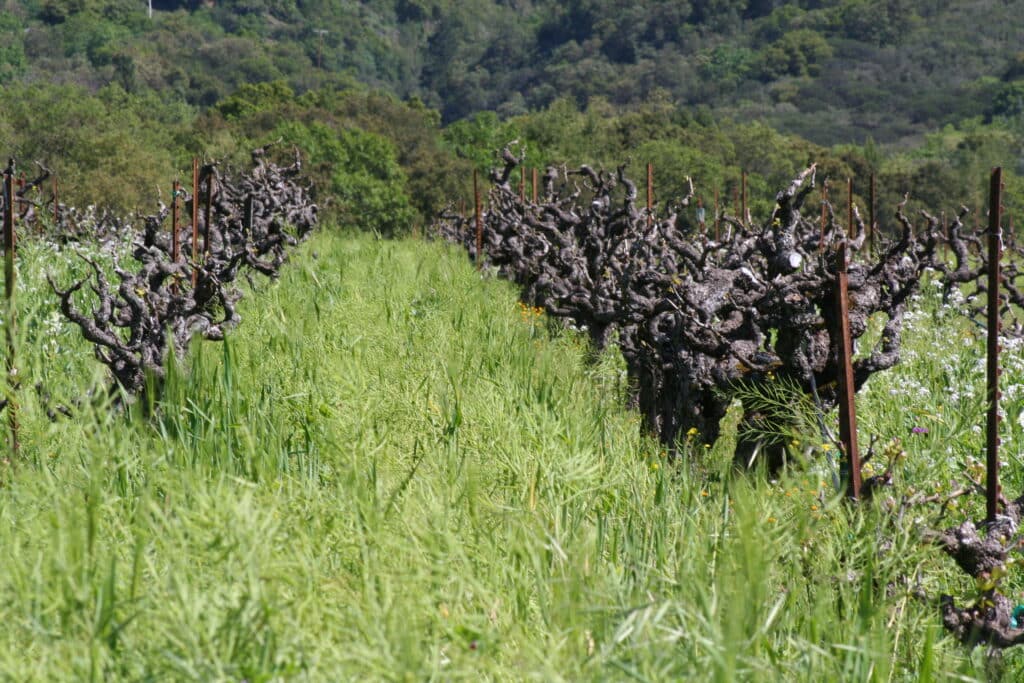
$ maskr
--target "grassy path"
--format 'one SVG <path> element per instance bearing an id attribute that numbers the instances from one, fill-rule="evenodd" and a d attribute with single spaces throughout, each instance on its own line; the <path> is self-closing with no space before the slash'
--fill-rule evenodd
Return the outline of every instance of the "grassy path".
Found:
<path id="1" fill-rule="evenodd" d="M 897 535 L 891 552 L 879 557 L 873 537 L 823 493 L 823 481 L 725 477 L 728 443 L 708 449 L 700 468 L 665 467 L 657 447 L 639 438 L 636 418 L 621 408 L 618 367 L 610 358 L 588 367 L 582 340 L 548 330 L 543 320 L 519 308 L 507 284 L 484 281 L 459 256 L 434 245 L 319 236 L 303 250 L 279 283 L 261 285 L 242 307 L 243 323 L 227 344 L 204 344 L 189 358 L 190 373 L 172 379 L 161 419 L 150 422 L 87 409 L 78 419 L 50 424 L 26 395 L 23 462 L 0 492 L 0 542 L 6 557 L 0 579 L 0 679 L 9 680 L 705 680 L 906 680 L 937 671 L 980 676 L 981 663 L 944 639 L 934 609 L 911 600 L 896 579 L 934 561 L 934 554 Z M 39 282 L 23 294 L 26 365 L 60 397 L 83 392 L 101 377 L 87 348 L 50 316 Z M 28 252 L 23 270 L 41 269 L 51 256 Z"/>

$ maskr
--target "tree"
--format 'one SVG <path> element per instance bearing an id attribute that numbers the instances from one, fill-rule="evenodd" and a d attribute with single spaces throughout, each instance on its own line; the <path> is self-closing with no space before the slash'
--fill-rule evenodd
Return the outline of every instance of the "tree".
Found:
<path id="1" fill-rule="evenodd" d="M 407 179 L 397 160 L 394 145 L 381 136 L 357 129 L 336 131 L 321 123 L 304 124 L 292 122 L 281 124 L 274 133 L 286 143 L 298 147 L 307 157 L 313 179 L 319 178 L 327 186 L 318 195 L 335 202 L 334 207 L 326 207 L 336 211 L 344 223 L 362 230 L 375 231 L 385 236 L 393 236 L 407 233 L 411 228 L 415 215 L 406 188 Z"/>

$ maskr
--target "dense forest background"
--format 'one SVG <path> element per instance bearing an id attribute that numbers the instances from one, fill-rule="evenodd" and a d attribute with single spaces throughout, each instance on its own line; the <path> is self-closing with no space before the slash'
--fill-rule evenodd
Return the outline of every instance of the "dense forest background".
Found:
<path id="1" fill-rule="evenodd" d="M 743 170 L 749 174 L 753 210 L 762 210 L 799 167 L 814 159 L 838 187 L 853 176 L 861 203 L 870 173 L 877 175 L 882 219 L 907 191 L 914 205 L 946 212 L 983 206 L 988 167 L 1001 164 L 1009 171 L 1010 213 L 1016 212 L 1024 160 L 1024 3 L 1018 1 L 886 0 L 569 0 L 368 0 L 0 0 L 0 142 L 26 166 L 38 159 L 64 177 L 69 200 L 123 211 L 152 209 L 158 192 L 196 154 L 242 164 L 249 148 L 278 138 L 302 147 L 327 208 L 345 220 L 390 234 L 427 221 L 450 199 L 467 198 L 471 169 L 490 166 L 494 149 L 514 138 L 526 144 L 529 165 L 632 162 L 636 176 L 647 161 L 655 163 L 658 200 L 671 199 L 692 175 L 707 205 L 715 193 L 730 203 Z"/>

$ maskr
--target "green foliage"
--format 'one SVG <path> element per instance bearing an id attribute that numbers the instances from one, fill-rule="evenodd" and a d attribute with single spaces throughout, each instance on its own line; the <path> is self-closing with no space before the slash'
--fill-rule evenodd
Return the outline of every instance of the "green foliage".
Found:
<path id="1" fill-rule="evenodd" d="M 852 38 L 876 45 L 883 46 L 900 42 L 910 30 L 915 19 L 914 3 L 909 0 L 844 0 L 838 8 L 838 21 L 837 30 Z"/>
<path id="2" fill-rule="evenodd" d="M 748 48 L 740 47 L 723 44 L 716 47 L 705 54 L 701 55 L 698 62 L 701 76 L 716 85 L 727 89 L 731 89 L 743 82 L 751 71 L 754 60 L 754 52 Z"/>
<path id="3" fill-rule="evenodd" d="M 137 209 L 148 211 L 155 209 L 157 188 L 170 186 L 176 167 L 183 159 L 175 158 L 175 139 L 191 121 L 192 112 L 185 105 L 164 105 L 151 93 L 144 96 L 133 95 L 116 86 L 108 86 L 94 95 L 74 86 L 51 85 L 13 86 L 2 89 L 4 106 L 0 110 L 0 128 L 8 145 L 5 153 L 13 154 L 27 173 L 32 173 L 32 162 L 39 161 L 57 173 L 63 185 L 61 200 L 81 206 L 94 205 L 124 213 Z"/>
<path id="4" fill-rule="evenodd" d="M 1 13 L 0 18 L 0 86 L 11 82 L 23 74 L 28 64 L 24 48 L 24 24 L 14 13 Z"/>
<path id="5" fill-rule="evenodd" d="M 1003 85 L 996 94 L 989 111 L 990 116 L 1003 117 L 1020 120 L 1024 113 L 1024 79 L 1018 79 Z"/>
<path id="6" fill-rule="evenodd" d="M 0 579 L 0 678 L 15 680 L 342 680 L 371 679 L 833 681 L 945 679 L 984 680 L 986 660 L 945 637 L 933 603 L 916 599 L 917 590 L 969 599 L 978 589 L 915 533 L 934 516 L 921 508 L 913 525 L 895 525 L 883 506 L 850 507 L 815 470 L 788 472 L 773 483 L 761 472 L 735 473 L 725 446 L 690 443 L 694 465 L 669 464 L 620 403 L 619 360 L 608 354 L 591 363 L 579 337 L 519 314 L 512 288 L 480 277 L 460 253 L 420 242 L 391 242 L 324 232 L 298 254 L 280 280 L 241 302 L 244 324 L 223 343 L 200 343 L 168 382 L 167 401 L 153 420 L 84 402 L 73 419 L 49 423 L 33 392 L 22 391 L 22 459 L 4 472 L 0 541 L 8 552 Z M 892 492 L 897 499 L 925 481 L 948 488 L 965 456 L 979 452 L 984 378 L 975 361 L 984 341 L 954 320 L 931 289 L 914 306 L 901 367 L 872 379 L 857 408 L 866 434 L 902 438 L 907 455 Z M 42 380 L 57 401 L 68 402 L 103 384 L 90 348 L 58 316 L 41 278 L 46 269 L 65 282 L 86 267 L 67 253 L 29 242 L 20 257 L 19 340 L 25 385 Z M 1003 659 L 1006 680 L 1020 679 L 1024 662 L 1015 648 Z M 820 435 L 803 433 L 811 463 L 820 460 Z M 1001 579 L 1010 595 L 1024 588 L 1017 569 Z M 1005 467 L 1007 490 L 1018 491 L 1020 467 Z M 1006 391 L 1008 415 L 1021 409 L 1020 389 Z M 1008 443 L 1024 438 L 1024 428 L 1007 419 Z M 1006 369 L 1007 384 L 1018 383 L 1024 370 L 1018 362 Z M 950 525 L 970 513 L 949 511 Z"/>
<path id="7" fill-rule="evenodd" d="M 259 82 L 243 85 L 231 95 L 216 104 L 215 109 L 229 121 L 252 117 L 264 113 L 276 116 L 295 100 L 295 93 L 283 80 L 268 82 Z"/>
<path id="8" fill-rule="evenodd" d="M 381 136 L 356 129 L 336 131 L 321 123 L 304 124 L 291 122 L 280 125 L 274 132 L 275 136 L 305 152 L 314 174 L 327 180 L 326 192 L 321 191 L 318 195 L 332 202 L 340 215 L 343 224 L 391 237 L 409 232 L 415 215 L 406 191 L 407 179 L 398 162 L 394 145 Z"/>
<path id="9" fill-rule="evenodd" d="M 494 165 L 494 151 L 500 149 L 507 143 L 516 138 L 517 134 L 511 124 L 502 122 L 494 112 L 479 112 L 471 117 L 455 122 L 444 129 L 443 140 L 456 156 L 470 160 L 477 169 L 485 171 Z"/>
<path id="10" fill-rule="evenodd" d="M 759 75 L 762 80 L 769 81 L 788 76 L 798 77 L 817 76 L 823 63 L 832 57 L 833 50 L 824 37 L 819 33 L 809 30 L 796 30 L 788 33 L 764 49 L 760 55 Z"/>
<path id="11" fill-rule="evenodd" d="M 496 0 L 340 3 L 335 1 L 235 0 L 214 3 L 188 0 L 158 2 L 153 20 L 147 18 L 145 3 L 137 0 L 86 0 L 21 3 L 5 0 L 28 33 L 8 42 L 0 62 L 0 78 L 28 75 L 17 45 L 24 44 L 24 59 L 46 73 L 94 87 L 113 82 L 130 91 L 141 88 L 171 93 L 204 108 L 223 101 L 244 85 L 281 79 L 296 93 L 351 85 L 352 79 L 404 99 L 418 97 L 450 123 L 492 110 L 503 120 L 545 108 L 563 96 L 584 107 L 597 96 L 617 106 L 637 106 L 661 89 L 675 102 L 764 118 L 774 126 L 824 144 L 847 143 L 871 135 L 881 144 L 904 141 L 947 122 L 983 114 L 993 95 L 984 78 L 1017 79 L 1016 30 L 1021 15 L 1008 3 L 952 3 L 923 0 L 845 0 L 782 2 L 776 0 L 596 1 L 509 3 Z M 984 45 L 971 37 L 985 34 Z"/>

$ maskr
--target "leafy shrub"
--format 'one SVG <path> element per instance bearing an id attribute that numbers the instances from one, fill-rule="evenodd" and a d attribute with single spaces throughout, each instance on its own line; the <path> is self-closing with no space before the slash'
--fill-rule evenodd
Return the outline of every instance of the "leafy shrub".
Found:
<path id="1" fill-rule="evenodd" d="M 337 131 L 320 122 L 304 123 L 291 122 L 280 125 L 274 133 L 286 142 L 300 148 L 307 157 L 312 176 L 320 181 L 337 203 L 324 208 L 336 211 L 345 223 L 386 236 L 394 236 L 408 231 L 415 217 L 406 187 L 407 177 L 398 162 L 395 146 L 382 136 L 355 128 Z"/>

